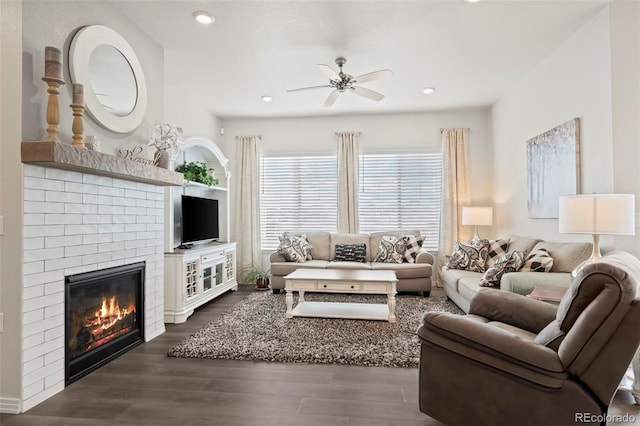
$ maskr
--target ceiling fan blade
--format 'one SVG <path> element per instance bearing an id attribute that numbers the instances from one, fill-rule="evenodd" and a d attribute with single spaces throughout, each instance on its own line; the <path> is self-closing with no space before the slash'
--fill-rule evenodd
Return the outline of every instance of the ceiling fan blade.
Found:
<path id="1" fill-rule="evenodd" d="M 331 80 L 341 80 L 340 76 L 336 72 L 336 71 L 329 66 L 324 64 L 317 64 L 317 66 L 323 74 Z"/>
<path id="2" fill-rule="evenodd" d="M 376 91 L 357 86 L 353 86 L 352 88 L 351 86 L 351 90 L 354 94 L 376 101 L 380 101 L 386 96 Z"/>
<path id="3" fill-rule="evenodd" d="M 381 70 L 360 75 L 353 78 L 352 80 L 358 84 L 371 81 L 378 80 L 390 77 L 394 74 L 390 69 Z"/>
<path id="4" fill-rule="evenodd" d="M 327 98 L 323 106 L 325 107 L 329 107 L 333 105 L 337 99 L 341 92 L 337 91 L 339 90 L 334 90 Z"/>
<path id="5" fill-rule="evenodd" d="M 313 86 L 300 88 L 287 90 L 287 93 L 295 92 L 300 91 L 311 90 L 323 88 L 327 88 L 332 87 L 329 85 L 321 85 L 317 86 Z"/>

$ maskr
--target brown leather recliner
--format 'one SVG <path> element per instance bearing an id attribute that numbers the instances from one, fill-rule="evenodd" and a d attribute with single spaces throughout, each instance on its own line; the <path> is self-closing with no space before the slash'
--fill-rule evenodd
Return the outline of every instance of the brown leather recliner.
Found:
<path id="1" fill-rule="evenodd" d="M 640 278 L 640 260 L 625 252 L 613 252 L 580 270 L 558 307 L 523 296 L 494 289 L 483 289 L 472 299 L 469 314 L 465 316 L 432 312 L 427 313 L 418 332 L 421 342 L 421 353 L 419 375 L 419 404 L 422 412 L 448 425 L 566 425 L 603 420 L 616 390 L 640 343 L 640 299 L 636 296 Z"/>

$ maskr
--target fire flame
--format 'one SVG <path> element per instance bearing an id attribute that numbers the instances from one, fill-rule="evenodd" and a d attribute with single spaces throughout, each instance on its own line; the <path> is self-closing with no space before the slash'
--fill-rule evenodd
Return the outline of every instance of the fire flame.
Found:
<path id="1" fill-rule="evenodd" d="M 97 335 L 111 327 L 124 317 L 135 310 L 135 306 L 130 305 L 125 308 L 121 308 L 115 296 L 109 298 L 102 296 L 102 303 L 100 309 L 95 312 L 95 317 L 91 320 L 89 325 L 92 326 L 92 334 Z"/>

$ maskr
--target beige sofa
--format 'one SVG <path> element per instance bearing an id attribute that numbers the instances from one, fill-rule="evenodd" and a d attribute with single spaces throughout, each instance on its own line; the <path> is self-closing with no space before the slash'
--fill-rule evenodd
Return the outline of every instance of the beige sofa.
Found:
<path id="1" fill-rule="evenodd" d="M 299 232 L 307 236 L 307 241 L 312 245 L 311 254 L 312 259 L 300 263 L 287 261 L 284 257 L 275 252 L 271 254 L 270 259 L 271 264 L 270 268 L 272 276 L 271 285 L 274 293 L 278 293 L 284 286 L 284 276 L 300 268 L 341 269 L 358 269 L 391 270 L 395 271 L 398 279 L 397 286 L 397 291 L 408 292 L 418 292 L 428 298 L 432 283 L 431 279 L 434 257 L 427 251 L 422 249 L 418 254 L 415 263 L 389 263 L 373 262 L 382 236 L 387 235 L 395 236 L 410 235 L 420 235 L 419 231 L 412 230 L 410 231 L 400 231 L 378 232 L 370 234 L 356 234 L 334 233 L 322 231 Z M 342 261 L 334 261 L 336 244 L 359 244 L 365 243 L 367 263 Z"/>
<path id="2" fill-rule="evenodd" d="M 513 235 L 509 237 L 508 251 L 524 250 L 528 253 L 535 249 L 542 248 L 546 249 L 554 260 L 551 272 L 519 272 L 507 273 L 502 276 L 500 283 L 500 289 L 523 295 L 531 293 L 536 285 L 558 286 L 568 288 L 571 284 L 571 271 L 591 255 L 592 247 L 591 243 L 578 243 L 546 242 L 539 239 L 521 237 Z M 445 265 L 440 272 L 447 296 L 462 309 L 465 313 L 469 313 L 470 303 L 472 298 L 480 288 L 479 283 L 483 274 L 464 270 L 448 269 Z"/>

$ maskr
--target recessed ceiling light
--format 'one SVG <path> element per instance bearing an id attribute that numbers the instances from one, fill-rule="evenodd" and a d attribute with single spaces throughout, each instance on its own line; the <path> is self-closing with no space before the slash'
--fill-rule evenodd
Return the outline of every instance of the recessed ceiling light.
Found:
<path id="1" fill-rule="evenodd" d="M 262 101 L 266 102 L 267 103 L 272 101 L 273 99 L 273 97 L 268 95 L 265 95 L 261 97 Z"/>
<path id="2" fill-rule="evenodd" d="M 482 0 L 464 0 L 465 2 L 470 3 L 477 3 L 481 1 Z"/>
<path id="3" fill-rule="evenodd" d="M 428 87 L 424 89 L 423 88 L 423 93 L 426 94 L 431 94 L 435 92 L 435 88 L 433 87 Z"/>
<path id="4" fill-rule="evenodd" d="M 193 11 L 193 16 L 196 20 L 198 22 L 202 24 L 208 25 L 214 22 L 214 19 L 212 15 L 206 12 L 202 11 L 195 11 L 194 13 Z"/>

